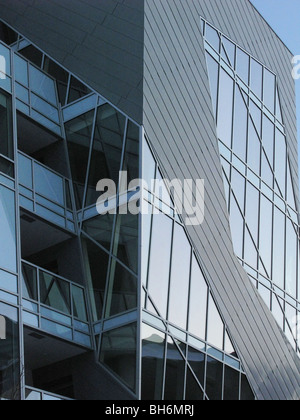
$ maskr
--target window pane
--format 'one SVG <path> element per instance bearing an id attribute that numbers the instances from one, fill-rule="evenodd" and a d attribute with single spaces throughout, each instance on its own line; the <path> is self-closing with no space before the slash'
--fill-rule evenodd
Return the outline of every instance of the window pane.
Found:
<path id="1" fill-rule="evenodd" d="M 32 170 L 32 160 L 19 153 L 18 156 L 18 161 L 19 179 L 19 183 L 26 187 L 30 189 L 33 189 Z"/>
<path id="2" fill-rule="evenodd" d="M 244 161 L 246 161 L 246 150 L 247 134 L 247 130 L 248 112 L 246 106 L 239 88 L 237 87 L 235 91 L 235 106 L 234 116 L 233 139 L 233 149 L 234 153 L 238 156 Z"/>
<path id="3" fill-rule="evenodd" d="M 262 260 L 269 276 L 271 272 L 271 262 L 272 240 L 272 225 L 273 217 L 272 210 L 273 210 L 271 202 L 263 196 L 261 196 L 260 221 L 260 234 L 259 253 Z"/>
<path id="4" fill-rule="evenodd" d="M 105 332 L 102 337 L 102 341 L 100 357 L 100 362 L 103 363 L 111 369 L 114 373 L 118 375 L 121 379 L 129 388 L 135 392 L 136 384 L 136 324 L 124 327 L 113 330 L 114 331 Z"/>
<path id="5" fill-rule="evenodd" d="M 298 244 L 297 236 L 294 229 L 293 225 L 291 221 L 287 220 L 286 233 L 286 289 L 288 293 L 292 296 L 296 297 L 297 281 L 297 242 Z"/>
<path id="6" fill-rule="evenodd" d="M 187 369 L 186 384 L 186 395 L 185 400 L 188 401 L 196 401 L 203 400 L 203 396 L 204 396 L 203 392 L 189 369 Z"/>
<path id="7" fill-rule="evenodd" d="M 256 245 L 257 245 L 258 237 L 258 226 L 259 204 L 259 191 L 248 182 L 247 183 L 246 206 L 246 222 L 249 229 L 254 240 Z"/>
<path id="8" fill-rule="evenodd" d="M 264 69 L 264 103 L 271 112 L 274 113 L 275 111 L 275 76 L 266 69 Z"/>
<path id="9" fill-rule="evenodd" d="M 249 83 L 249 56 L 237 47 L 236 56 L 236 70 L 239 77 L 248 85 Z"/>
<path id="10" fill-rule="evenodd" d="M 208 24 L 206 24 L 205 31 L 205 37 L 208 41 L 214 48 L 217 52 L 219 52 L 220 46 L 220 38 L 217 31 Z"/>
<path id="11" fill-rule="evenodd" d="M 53 80 L 42 72 L 34 67 L 30 65 L 29 67 L 30 83 L 31 88 L 34 92 L 38 94 L 43 98 L 53 104 L 57 106 L 57 102 L 55 84 L 54 80 Z"/>
<path id="12" fill-rule="evenodd" d="M 230 149 L 231 147 L 232 124 L 233 102 L 233 85 L 234 87 L 233 79 L 231 79 L 223 69 L 221 69 L 220 76 L 219 98 L 218 111 L 218 135 L 219 139 L 223 141 Z"/>
<path id="13" fill-rule="evenodd" d="M 14 65 L 15 77 L 16 81 L 22 83 L 23 85 L 28 87 L 28 66 L 27 61 L 23 59 L 16 54 L 14 56 Z"/>
<path id="14" fill-rule="evenodd" d="M 176 223 L 175 226 L 173 244 L 172 263 L 170 288 L 169 307 L 169 321 L 182 328 L 185 330 L 187 327 L 187 314 L 188 302 L 189 284 L 190 274 L 191 252 L 191 247 L 184 230 L 181 226 Z"/>
<path id="15" fill-rule="evenodd" d="M 204 278 L 201 270 L 195 257 L 193 255 L 192 265 L 191 284 L 190 297 L 189 320 L 189 332 L 194 335 L 200 338 L 205 340 L 206 336 L 207 305 L 208 289 L 206 282 Z"/>
<path id="16" fill-rule="evenodd" d="M 255 60 L 251 59 L 251 65 L 250 82 L 250 86 L 254 93 L 261 99 L 262 97 L 262 81 L 263 69 L 261 65 Z"/>
<path id="17" fill-rule="evenodd" d="M 234 44 L 226 38 L 224 37 L 222 37 L 222 42 L 228 57 L 230 61 L 231 67 L 235 68 L 235 50 L 236 48 Z"/>
<path id="18" fill-rule="evenodd" d="M 285 138 L 283 135 L 278 129 L 276 129 L 275 148 L 275 174 L 276 180 L 278 184 L 284 199 L 286 198 L 286 171 L 287 151 Z"/>
<path id="19" fill-rule="evenodd" d="M 142 332 L 142 400 L 162 400 L 162 392 L 164 368 L 165 340 L 165 335 L 159 331 L 152 328 L 143 323 Z"/>
<path id="20" fill-rule="evenodd" d="M 50 274 L 43 272 L 39 272 L 40 286 L 40 293 L 41 303 L 50 307 L 58 310 L 67 314 L 71 314 L 70 289 L 70 285 L 66 282 L 55 277 Z"/>
<path id="21" fill-rule="evenodd" d="M 99 197 L 100 193 L 96 192 L 96 186 L 99 181 L 103 179 L 109 179 L 114 181 L 117 187 L 119 183 L 119 174 L 121 167 L 121 162 L 125 124 L 125 117 L 109 105 L 105 104 L 98 109 L 92 155 L 89 173 L 87 200 L 86 205 L 94 205 Z"/>
<path id="22" fill-rule="evenodd" d="M 208 343 L 222 350 L 223 349 L 224 333 L 224 325 L 212 296 L 210 295 L 209 303 L 208 316 L 207 339 Z"/>
<path id="23" fill-rule="evenodd" d="M 262 134 L 261 133 L 262 117 L 262 113 L 260 109 L 251 99 L 250 101 L 249 110 L 256 130 L 260 138 Z"/>
<path id="24" fill-rule="evenodd" d="M 0 56 L 3 57 L 4 57 L 5 64 L 4 68 L 0 68 L 0 72 L 1 71 L 7 75 L 11 75 L 11 60 L 10 49 L 1 44 L 0 45 Z"/>
<path id="25" fill-rule="evenodd" d="M 247 379 L 245 375 L 242 375 L 241 386 L 241 400 L 253 400 L 255 399 L 252 391 L 249 384 Z"/>
<path id="26" fill-rule="evenodd" d="M 223 377 L 223 364 L 208 356 L 207 359 L 206 385 L 206 393 L 210 400 L 222 400 Z"/>
<path id="27" fill-rule="evenodd" d="M 253 171 L 258 175 L 260 175 L 260 170 L 261 148 L 261 143 L 259 138 L 257 134 L 251 119 L 249 119 L 248 144 L 248 153 L 247 160 L 248 164 Z"/>
<path id="28" fill-rule="evenodd" d="M 185 363 L 175 344 L 172 339 L 169 339 L 167 349 L 166 375 L 165 386 L 165 392 L 164 399 L 173 401 L 178 400 L 183 400 L 184 385 L 185 367 Z"/>
<path id="29" fill-rule="evenodd" d="M 151 228 L 152 220 L 152 206 L 144 201 L 144 205 L 147 210 L 148 208 L 148 210 L 147 214 L 143 214 L 142 219 L 142 273 L 142 282 L 146 287 L 148 272 L 149 257 L 150 243 Z"/>
<path id="30" fill-rule="evenodd" d="M 188 353 L 188 361 L 194 373 L 202 386 L 204 387 L 205 366 L 205 355 L 202 353 L 190 347 L 189 346 Z"/>
<path id="31" fill-rule="evenodd" d="M 236 254 L 238 257 L 242 258 L 243 252 L 243 242 L 244 222 L 241 213 L 238 207 L 235 199 L 232 193 L 231 192 L 230 209 L 230 223 L 233 242 L 235 255 Z"/>
<path id="32" fill-rule="evenodd" d="M 111 263 L 111 269 L 110 276 L 109 289 L 107 299 L 106 313 L 106 317 L 113 316 L 127 311 L 135 309 L 137 306 L 137 278 L 134 276 L 122 266 L 113 259 Z"/>
<path id="33" fill-rule="evenodd" d="M 218 85 L 219 65 L 218 64 L 211 56 L 210 54 L 206 53 L 207 62 L 209 79 L 210 85 L 210 90 L 212 98 L 212 100 L 214 115 L 216 118 L 216 105 L 217 103 Z"/>
<path id="34" fill-rule="evenodd" d="M 12 159 L 14 155 L 13 150 L 12 125 L 12 114 L 11 97 L 4 94 L 0 92 L 0 153 Z"/>
<path id="35" fill-rule="evenodd" d="M 37 270 L 33 267 L 26 264 L 22 264 L 22 286 L 23 284 L 22 296 L 23 298 L 27 298 L 36 301 L 38 300 L 37 277 Z"/>
<path id="36" fill-rule="evenodd" d="M 263 118 L 263 138 L 262 136 L 263 146 L 265 151 L 272 169 L 273 169 L 274 161 L 274 124 L 272 124 L 270 120 L 264 115 Z"/>
<path id="37" fill-rule="evenodd" d="M 29 47 L 24 48 L 18 52 L 21 54 L 30 61 L 34 64 L 35 64 L 39 67 L 41 67 L 42 60 L 42 56 L 43 56 L 42 52 L 40 51 L 32 45 L 27 46 Z"/>
<path id="38" fill-rule="evenodd" d="M 79 288 L 74 285 L 72 285 L 72 296 L 74 316 L 82 321 L 87 321 L 87 317 L 85 299 L 83 289 Z"/>
<path id="39" fill-rule="evenodd" d="M 91 308 L 94 320 L 95 321 L 102 319 L 102 313 L 104 302 L 104 298 L 109 258 L 108 254 L 107 254 L 92 242 L 88 240 L 82 240 L 82 246 L 83 254 L 86 273 L 87 285 L 90 295 Z"/>
<path id="40" fill-rule="evenodd" d="M 66 134 L 68 145 L 69 156 L 75 193 L 77 208 L 81 210 L 84 191 L 90 147 L 94 117 L 94 111 L 90 111 L 65 124 Z"/>
<path id="41" fill-rule="evenodd" d="M 82 83 L 77 79 L 72 76 L 71 75 L 70 90 L 69 94 L 68 103 L 69 103 L 73 102 L 91 93 L 91 91 L 87 86 Z"/>
<path id="42" fill-rule="evenodd" d="M 148 291 L 162 317 L 166 318 L 168 289 L 169 285 L 170 265 L 170 258 L 172 235 L 173 221 L 169 218 L 161 213 L 153 216 L 153 222 L 149 272 Z"/>
<path id="43" fill-rule="evenodd" d="M 16 232 L 15 209 L 15 204 L 14 193 L 6 188 L 0 185 L 0 230 L 2 239 L 0 242 L 0 267 L 7 269 L 13 272 L 16 272 Z"/>
<path id="44" fill-rule="evenodd" d="M 284 214 L 275 207 L 274 212 L 273 250 L 273 280 L 276 285 L 284 289 L 284 283 L 285 251 L 285 218 Z"/>
<path id="45" fill-rule="evenodd" d="M 118 257 L 126 266 L 136 273 L 138 272 L 138 235 L 139 219 L 139 215 L 135 215 L 129 214 L 123 215 L 119 214 L 117 217 L 115 232 L 114 246 L 113 251 L 114 255 Z"/>
<path id="46" fill-rule="evenodd" d="M 38 164 L 34 162 L 35 188 L 36 192 L 55 202 L 62 206 L 65 206 L 63 179 L 54 173 Z"/>
<path id="47" fill-rule="evenodd" d="M 148 183 L 147 184 L 149 188 L 150 191 L 152 191 L 152 182 L 155 178 L 156 164 L 151 151 L 146 140 L 144 140 L 143 155 L 143 168 L 142 166 L 143 174 L 143 180 Z"/>
<path id="48" fill-rule="evenodd" d="M 224 387 L 224 400 L 227 400 L 238 401 L 240 392 L 239 393 L 240 379 L 240 373 L 226 366 L 225 366 Z"/>

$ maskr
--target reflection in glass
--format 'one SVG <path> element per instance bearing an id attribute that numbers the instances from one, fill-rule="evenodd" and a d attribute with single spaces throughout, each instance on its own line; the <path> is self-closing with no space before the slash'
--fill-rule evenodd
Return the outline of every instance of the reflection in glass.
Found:
<path id="1" fill-rule="evenodd" d="M 263 137 L 262 135 L 263 146 L 272 169 L 274 168 L 274 125 L 264 114 L 263 119 Z"/>
<path id="2" fill-rule="evenodd" d="M 206 383 L 206 394 L 210 400 L 222 400 L 223 378 L 223 364 L 208 356 L 207 359 Z"/>
<path id="3" fill-rule="evenodd" d="M 236 47 L 235 46 L 231 41 L 224 37 L 222 37 L 222 43 L 224 48 L 226 52 L 226 54 L 230 62 L 230 65 L 233 69 L 235 66 L 235 51 Z"/>
<path id="4" fill-rule="evenodd" d="M 212 296 L 210 294 L 209 302 L 208 315 L 207 338 L 208 343 L 209 343 L 215 346 L 220 349 L 223 349 L 224 331 L 224 325 Z"/>
<path id="5" fill-rule="evenodd" d="M 173 340 L 169 337 L 167 348 L 166 376 L 165 383 L 165 392 L 164 399 L 173 401 L 178 400 L 183 400 L 184 387 L 185 367 L 185 363 Z"/>
<path id="6" fill-rule="evenodd" d="M 205 29 L 205 36 L 207 40 L 214 48 L 218 53 L 220 49 L 220 38 L 218 32 L 208 24 L 206 24 Z"/>
<path id="7" fill-rule="evenodd" d="M 143 323 L 142 330 L 142 400 L 162 400 L 162 392 L 164 368 L 165 340 L 165 335 L 159 331 L 152 328 Z"/>
<path id="8" fill-rule="evenodd" d="M 87 169 L 93 125 L 94 117 L 94 111 L 90 111 L 65 124 L 66 135 L 67 139 L 69 155 L 74 188 L 77 208 L 81 210 L 82 206 Z"/>
<path id="9" fill-rule="evenodd" d="M 258 237 L 258 226 L 259 204 L 259 191 L 248 182 L 247 181 L 246 206 L 246 217 L 247 225 L 249 229 L 253 239 L 255 243 L 257 247 Z"/>
<path id="10" fill-rule="evenodd" d="M 245 375 L 241 375 L 241 400 L 250 400 L 250 401 L 255 399 L 253 393 L 251 389 L 248 381 Z"/>
<path id="11" fill-rule="evenodd" d="M 203 400 L 203 396 L 204 396 L 203 392 L 194 377 L 189 368 L 187 369 L 186 382 L 186 393 L 185 400 L 188 401 L 198 401 Z"/>
<path id="12" fill-rule="evenodd" d="M 260 169 L 261 149 L 261 145 L 260 140 L 257 134 L 251 119 L 249 119 L 248 143 L 247 162 L 248 164 L 254 172 L 258 175 L 260 174 Z"/>
<path id="13" fill-rule="evenodd" d="M 221 68 L 220 73 L 219 101 L 218 104 L 218 117 L 217 122 L 218 134 L 218 138 L 230 148 L 231 148 L 232 124 L 233 93 L 233 89 L 234 83 L 232 78 Z"/>
<path id="14" fill-rule="evenodd" d="M 151 246 L 150 257 L 149 277 L 148 282 L 148 291 L 162 317 L 166 319 L 167 307 L 167 301 L 169 282 L 170 259 L 173 223 L 171 219 L 161 213 L 153 216 L 153 222 Z"/>
<path id="15" fill-rule="evenodd" d="M 263 99 L 265 104 L 269 110 L 273 113 L 275 112 L 275 75 L 271 73 L 266 69 L 264 69 L 264 97 Z"/>
<path id="16" fill-rule="evenodd" d="M 244 52 L 239 48 L 237 48 L 236 53 L 236 70 L 239 77 L 248 85 L 249 81 L 249 59 L 250 59 L 249 55 Z"/>
<path id="17" fill-rule="evenodd" d="M 111 262 L 110 278 L 108 288 L 107 300 L 106 309 L 106 317 L 110 317 L 124 312 L 135 309 L 137 306 L 137 278 L 134 276 L 113 258 Z"/>
<path id="18" fill-rule="evenodd" d="M 273 210 L 272 203 L 267 199 L 263 196 L 261 196 L 260 219 L 260 230 L 263 234 L 260 235 L 259 248 L 259 254 L 270 277 L 271 273 L 271 264 L 272 242 L 272 234 L 273 214 Z"/>
<path id="19" fill-rule="evenodd" d="M 64 187 L 63 182 L 63 178 L 62 178 L 51 171 L 35 162 L 34 165 L 35 187 L 36 192 L 41 195 L 62 206 L 65 206 Z"/>
<path id="20" fill-rule="evenodd" d="M 55 84 L 54 80 L 49 77 L 35 67 L 29 64 L 30 85 L 32 90 L 44 99 L 49 102 L 56 106 L 57 106 L 57 102 Z"/>
<path id="21" fill-rule="evenodd" d="M 84 260 L 86 274 L 87 284 L 87 288 L 90 294 L 90 301 L 92 313 L 95 322 L 102 319 L 102 313 L 104 302 L 104 297 L 106 284 L 107 270 L 108 270 L 109 256 L 104 251 L 89 240 L 82 240 L 82 248 Z"/>
<path id="22" fill-rule="evenodd" d="M 189 346 L 188 353 L 188 361 L 193 371 L 201 385 L 204 387 L 205 367 L 205 355 L 202 353 L 190 347 Z"/>
<path id="23" fill-rule="evenodd" d="M 136 384 L 136 324 L 131 325 L 103 333 L 102 340 L 100 358 L 100 362 L 103 363 L 111 369 L 114 373 L 118 375 L 121 379 L 131 390 L 135 392 Z"/>
<path id="24" fill-rule="evenodd" d="M 246 160 L 247 129 L 248 113 L 246 106 L 239 88 L 235 88 L 235 101 L 234 116 L 233 139 L 233 147 L 234 153 L 244 161 Z"/>
<path id="25" fill-rule="evenodd" d="M 190 273 L 191 253 L 191 246 L 188 240 L 183 227 L 177 224 L 175 224 L 173 243 L 173 245 L 170 291 L 169 302 L 169 321 L 185 330 L 187 327 L 187 315 Z"/>
<path id="26" fill-rule="evenodd" d="M 96 190 L 96 186 L 99 181 L 103 179 L 109 179 L 114 181 L 117 187 L 119 183 L 119 174 L 121 167 L 121 162 L 125 124 L 125 117 L 108 104 L 106 104 L 98 108 L 95 130 L 91 161 L 89 172 L 88 187 L 86 205 L 87 206 L 95 204 L 100 194 Z"/>
<path id="27" fill-rule="evenodd" d="M 188 329 L 190 333 L 202 339 L 206 339 L 206 328 L 207 310 L 207 306 L 208 288 L 205 280 L 201 270 L 195 257 L 193 255 L 192 260 L 191 289 L 190 292 L 189 322 L 189 327 Z"/>
<path id="28" fill-rule="evenodd" d="M 250 82 L 250 87 L 253 91 L 258 97 L 260 100 L 262 97 L 262 84 L 263 68 L 256 60 L 252 59 L 251 60 Z"/>
<path id="29" fill-rule="evenodd" d="M 11 97 L 1 92 L 0 93 L 0 137 L 1 141 L 0 142 L 0 153 L 9 158 L 13 159 L 14 155 L 13 150 L 12 125 L 12 114 Z"/>
<path id="30" fill-rule="evenodd" d="M 16 272 L 16 231 L 15 208 L 15 201 L 14 192 L 8 189 L 3 186 L 0 186 L 0 231 L 3 238 L 5 238 L 5 241 L 0 241 L 0 266 L 13 272 Z"/>

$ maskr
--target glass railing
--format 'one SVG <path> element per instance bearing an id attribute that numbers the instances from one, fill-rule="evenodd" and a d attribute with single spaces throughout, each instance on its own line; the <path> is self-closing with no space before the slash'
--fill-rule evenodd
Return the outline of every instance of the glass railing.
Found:
<path id="1" fill-rule="evenodd" d="M 72 401 L 71 399 L 51 393 L 26 386 L 25 389 L 25 400 L 28 401 Z"/>
<path id="2" fill-rule="evenodd" d="M 61 227 L 70 231 L 75 232 L 74 214 L 73 209 L 70 190 L 70 180 L 43 165 L 22 152 L 18 152 L 18 166 L 19 180 L 20 202 L 21 207 L 35 213 L 39 216 Z"/>
<path id="3" fill-rule="evenodd" d="M 70 341 L 77 343 L 86 347 L 91 347 L 90 329 L 88 321 L 85 291 L 83 287 L 66 279 L 27 262 L 23 260 L 22 265 L 22 294 L 23 316 L 23 323 L 32 327 L 40 329 Z"/>

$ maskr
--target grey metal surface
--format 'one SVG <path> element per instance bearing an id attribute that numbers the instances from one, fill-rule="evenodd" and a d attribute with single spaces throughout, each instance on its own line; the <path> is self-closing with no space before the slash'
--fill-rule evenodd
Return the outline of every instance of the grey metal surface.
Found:
<path id="1" fill-rule="evenodd" d="M 13 26 L 55 59 L 112 102 L 139 123 L 143 122 L 146 133 L 156 152 L 166 176 L 170 178 L 204 178 L 206 183 L 206 212 L 204 224 L 200 227 L 188 229 L 213 290 L 219 307 L 234 339 L 249 379 L 259 399 L 300 399 L 300 364 L 299 360 L 234 255 L 226 206 L 216 133 L 211 104 L 203 43 L 200 32 L 200 16 L 202 16 L 274 71 L 280 78 L 280 91 L 295 184 L 298 179 L 295 105 L 293 80 L 290 75 L 291 67 L 291 54 L 257 12 L 248 0 L 25 0 L 0 0 L 0 17 Z"/>
<path id="2" fill-rule="evenodd" d="M 216 133 L 211 103 L 204 51 L 200 31 L 200 16 L 204 17 L 223 32 L 267 65 L 280 76 L 284 118 L 288 128 L 289 147 L 294 158 L 294 178 L 297 179 L 296 165 L 297 157 L 296 151 L 295 110 L 289 112 L 294 102 L 291 97 L 294 93 L 291 75 L 291 55 L 254 9 L 248 0 L 189 0 L 189 8 L 185 0 L 145 0 L 145 7 L 144 127 L 165 171 L 165 175 L 170 178 L 204 178 L 206 183 L 205 190 L 206 216 L 202 226 L 188 229 L 212 286 L 219 306 L 238 348 L 250 381 L 259 399 L 300 399 L 300 362 L 267 308 L 234 256 L 225 201 Z"/>

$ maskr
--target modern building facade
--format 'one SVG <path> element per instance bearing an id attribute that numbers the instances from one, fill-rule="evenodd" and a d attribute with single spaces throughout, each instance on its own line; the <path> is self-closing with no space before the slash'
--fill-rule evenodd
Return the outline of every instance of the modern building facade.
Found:
<path id="1" fill-rule="evenodd" d="M 300 332 L 298 327 L 300 300 L 298 159 L 294 83 L 291 74 L 292 55 L 248 0 L 60 0 L 10 1 L 0 0 L 0 228 L 0 314 L 6 318 L 6 340 L 0 340 L 0 399 L 55 400 L 79 399 L 110 400 L 300 400 Z M 206 205 L 198 223 L 187 223 L 187 214 L 179 212 L 183 199 L 165 180 L 204 180 L 204 191 L 191 188 L 190 208 L 200 194 Z M 106 178 L 115 182 L 116 190 L 100 188 L 98 182 Z M 128 205 L 144 211 L 125 213 Z M 140 178 L 146 182 L 140 187 L 133 181 Z"/>

